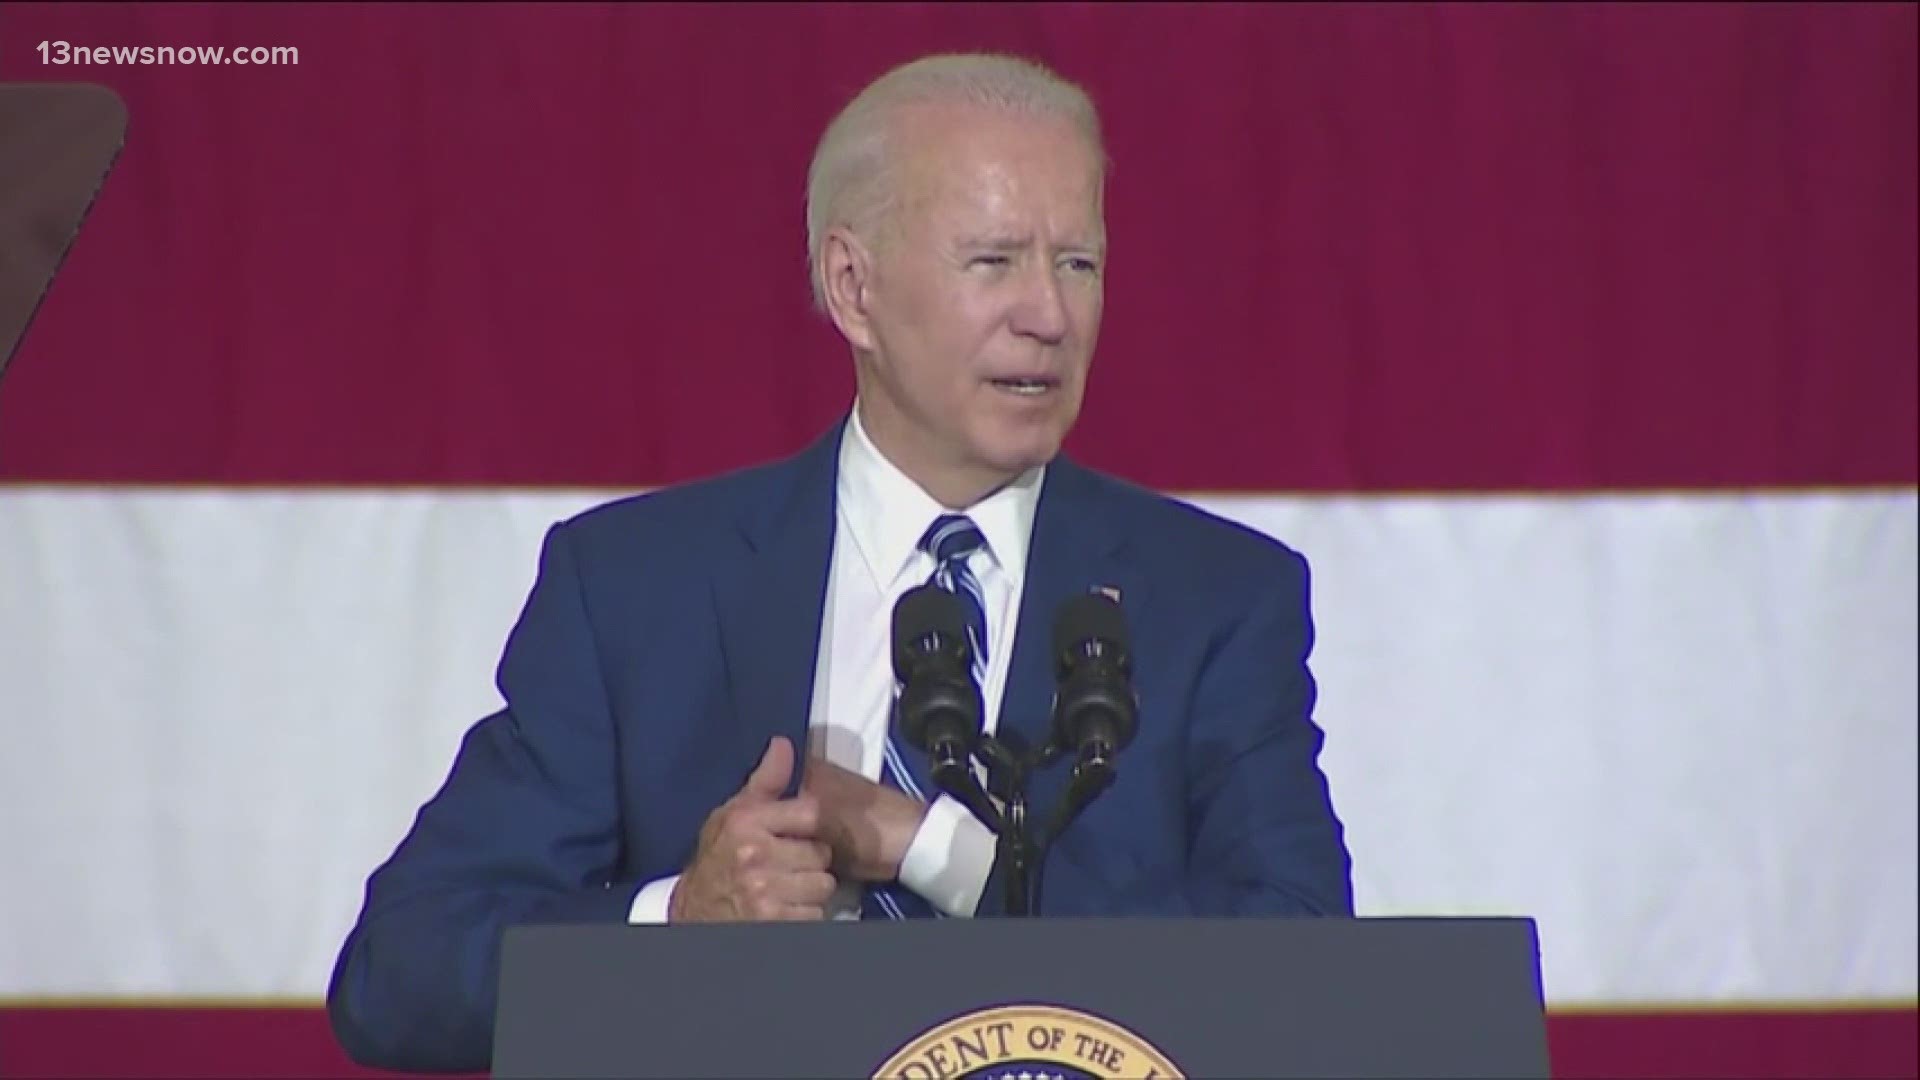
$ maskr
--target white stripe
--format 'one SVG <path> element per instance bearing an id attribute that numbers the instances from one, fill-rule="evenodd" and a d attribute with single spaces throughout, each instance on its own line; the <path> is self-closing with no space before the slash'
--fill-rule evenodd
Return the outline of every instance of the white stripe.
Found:
<path id="1" fill-rule="evenodd" d="M 1312 558 L 1324 759 L 1355 855 L 1358 899 L 1365 914 L 1525 913 L 1541 919 L 1548 998 L 1555 1004 L 1911 998 L 1916 995 L 1916 649 L 1916 498 L 1910 493 L 1800 496 L 1492 499 L 1212 499 L 1206 505 L 1283 538 Z M 322 493 L 0 488 L 0 852 L 0 994 L 318 995 L 370 871 L 441 782 L 465 726 L 498 705 L 491 677 L 548 523 L 610 494 Z"/>
<path id="2" fill-rule="evenodd" d="M 987 606 L 984 594 L 977 580 L 963 567 L 956 580 L 960 590 L 964 592 L 973 606 L 972 614 L 969 618 L 968 626 L 969 632 L 976 632 L 976 655 L 984 660 L 986 656 L 984 643 L 977 640 L 978 636 L 977 631 L 985 626 Z"/>
<path id="3" fill-rule="evenodd" d="M 893 739 L 889 735 L 884 744 L 884 761 L 895 780 L 896 784 L 903 791 L 921 802 L 927 802 L 926 795 L 918 784 L 916 778 L 903 759 Z"/>
<path id="4" fill-rule="evenodd" d="M 931 553 L 939 557 L 940 549 L 952 538 L 969 529 L 975 528 L 969 518 L 956 518 L 948 521 L 936 532 L 927 546 Z"/>

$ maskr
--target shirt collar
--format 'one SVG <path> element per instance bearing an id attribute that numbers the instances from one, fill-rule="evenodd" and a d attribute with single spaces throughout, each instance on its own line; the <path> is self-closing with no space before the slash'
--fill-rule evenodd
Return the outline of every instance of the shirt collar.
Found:
<path id="1" fill-rule="evenodd" d="M 889 587 L 914 564 L 919 540 L 938 517 L 951 512 L 965 513 L 980 530 L 998 568 L 1016 584 L 1022 579 L 1045 468 L 1035 467 L 968 508 L 949 512 L 883 455 L 864 430 L 856 403 L 846 427 L 839 451 L 837 501 L 843 521 L 875 580 Z"/>

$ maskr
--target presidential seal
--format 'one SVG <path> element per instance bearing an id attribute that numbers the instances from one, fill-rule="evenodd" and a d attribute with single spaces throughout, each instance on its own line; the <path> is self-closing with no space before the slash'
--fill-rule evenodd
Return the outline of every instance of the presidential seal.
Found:
<path id="1" fill-rule="evenodd" d="M 1168 1058 L 1146 1040 L 1103 1018 L 1057 1006 L 1025 1004 L 1001 1007 L 963 1015 L 946 1022 L 902 1047 L 874 1072 L 873 1080 L 1157 1080 L 1185 1080 Z"/>

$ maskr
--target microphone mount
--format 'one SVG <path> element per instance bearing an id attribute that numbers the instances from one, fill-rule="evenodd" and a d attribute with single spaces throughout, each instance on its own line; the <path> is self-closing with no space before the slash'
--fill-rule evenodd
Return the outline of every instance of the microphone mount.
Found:
<path id="1" fill-rule="evenodd" d="M 1031 750 L 1013 741 L 1016 733 L 980 736 L 972 746 L 1006 808 L 968 806 L 996 834 L 998 858 L 1003 871 L 1008 916 L 1025 917 L 1040 913 L 1046 859 L 1058 839 L 1117 778 L 1117 755 L 1133 740 L 1138 728 L 1138 700 L 1132 688 L 1129 636 L 1117 602 L 1096 592 L 1070 601 L 1061 609 L 1055 626 L 1056 688 L 1049 739 Z M 1065 792 L 1044 824 L 1036 833 L 1029 816 L 1027 789 L 1032 776 L 1064 759 L 1073 761 Z"/>

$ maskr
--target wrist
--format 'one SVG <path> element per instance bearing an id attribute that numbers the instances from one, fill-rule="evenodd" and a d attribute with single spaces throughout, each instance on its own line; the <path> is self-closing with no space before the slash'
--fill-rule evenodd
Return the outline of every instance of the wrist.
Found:
<path id="1" fill-rule="evenodd" d="M 935 804 L 902 797 L 904 802 L 911 805 L 904 809 L 895 832 L 895 840 L 889 850 L 889 864 L 884 868 L 889 881 L 899 881 L 914 845 L 926 830 L 926 824 Z"/>
<path id="2" fill-rule="evenodd" d="M 935 908 L 951 916 L 969 916 L 975 911 L 995 860 L 997 835 L 954 798 L 943 795 L 932 804 L 901 865 L 900 884 L 927 899 Z"/>

